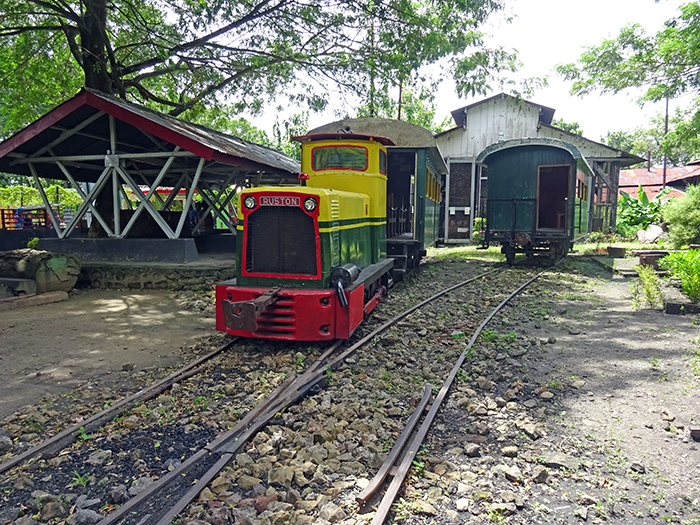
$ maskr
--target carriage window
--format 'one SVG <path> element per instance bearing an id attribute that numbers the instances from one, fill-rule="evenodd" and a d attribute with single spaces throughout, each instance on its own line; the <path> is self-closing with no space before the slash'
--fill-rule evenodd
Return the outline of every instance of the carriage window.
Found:
<path id="1" fill-rule="evenodd" d="M 345 146 L 323 146 L 312 149 L 312 169 L 315 171 L 337 169 L 359 170 L 363 171 L 367 169 L 367 158 L 368 154 L 367 149 L 363 147 Z"/>
<path id="2" fill-rule="evenodd" d="M 379 153 L 379 169 L 380 173 L 386 175 L 387 171 L 387 155 L 384 151 L 380 150 Z"/>

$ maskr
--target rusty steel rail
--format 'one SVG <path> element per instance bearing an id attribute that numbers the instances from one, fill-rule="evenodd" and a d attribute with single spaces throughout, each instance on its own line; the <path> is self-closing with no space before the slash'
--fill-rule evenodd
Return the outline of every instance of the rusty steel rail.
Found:
<path id="1" fill-rule="evenodd" d="M 77 440 L 81 429 L 85 432 L 89 432 L 99 428 L 136 402 L 142 402 L 153 398 L 169 388 L 175 383 L 180 382 L 200 372 L 201 365 L 231 347 L 240 338 L 235 338 L 202 357 L 197 359 L 158 382 L 123 399 L 82 422 L 75 424 L 19 455 L 1 464 L 0 469 L 1 474 L 39 454 L 48 453 L 64 448 Z"/>
<path id="2" fill-rule="evenodd" d="M 377 473 L 366 488 L 355 498 L 360 505 L 364 505 L 381 487 L 413 431 L 417 423 L 425 410 L 432 393 L 432 385 L 426 384 L 425 390 L 421 400 L 403 431 L 395 443 L 386 459 Z"/>
<path id="3" fill-rule="evenodd" d="M 308 392 L 326 380 L 326 371 L 338 369 L 348 356 L 385 331 L 394 324 L 423 306 L 454 290 L 504 268 L 500 267 L 488 271 L 454 285 L 421 302 L 391 319 L 361 339 L 327 364 L 322 365 L 340 345 L 342 341 L 336 342 L 303 374 L 293 379 L 289 378 L 260 405 L 247 414 L 235 427 L 219 437 L 189 458 L 179 466 L 101 521 L 97 525 L 113 525 L 127 518 L 127 514 L 134 514 L 134 509 L 147 504 L 149 499 L 160 491 L 165 490 L 176 481 L 182 482 L 184 478 L 191 485 L 185 494 L 164 512 L 159 510 L 160 516 L 150 516 L 149 522 L 158 525 L 167 525 L 181 513 L 233 458 L 237 450 L 265 426 L 272 417 L 305 396 Z M 200 463 L 215 461 L 216 461 L 197 477 L 188 481 L 188 475 Z M 417 421 L 424 408 L 415 416 Z M 147 513 L 142 511 L 137 514 L 142 517 Z"/>
<path id="4" fill-rule="evenodd" d="M 533 277 L 520 286 L 493 309 L 476 330 L 440 390 L 423 422 L 416 432 L 394 475 L 393 479 L 378 508 L 370 525 L 382 525 L 386 518 L 391 507 L 419 449 L 423 442 L 434 419 L 437 414 L 446 395 L 471 349 L 481 332 L 492 318 L 514 297 L 535 280 L 550 270 L 546 270 Z"/>
<path id="5" fill-rule="evenodd" d="M 187 482 L 194 484 L 173 506 L 171 506 L 156 523 L 166 525 L 174 519 L 228 463 L 239 449 L 256 433 L 267 424 L 269 420 L 286 407 L 297 401 L 325 378 L 322 371 L 316 371 L 330 355 L 341 345 L 343 341 L 337 341 L 317 359 L 309 370 L 299 376 L 291 375 L 264 400 L 252 410 L 234 427 L 212 441 L 179 466 L 101 521 L 99 525 L 110 525 L 126 518 L 126 515 L 142 505 L 147 505 L 148 501 L 161 491 L 166 491 L 173 483 L 187 477 L 195 467 L 215 454 L 219 455 L 218 460 L 202 474 Z"/>

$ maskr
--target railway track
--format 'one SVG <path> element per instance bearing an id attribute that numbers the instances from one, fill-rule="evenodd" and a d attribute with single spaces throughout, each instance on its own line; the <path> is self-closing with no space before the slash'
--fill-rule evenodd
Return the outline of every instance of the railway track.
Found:
<path id="1" fill-rule="evenodd" d="M 282 422 L 280 415 L 288 407 L 292 406 L 309 393 L 316 393 L 338 371 L 349 366 L 343 364 L 345 359 L 368 344 L 376 347 L 379 335 L 397 329 L 397 324 L 408 316 L 451 292 L 478 281 L 483 289 L 483 281 L 490 272 L 486 272 L 450 287 L 426 300 L 419 302 L 409 309 L 376 327 L 368 327 L 363 330 L 367 333 L 359 341 L 343 351 L 339 356 L 333 357 L 333 352 L 337 348 L 332 348 L 322 356 L 305 372 L 295 376 L 291 374 L 266 400 L 260 403 L 252 410 L 234 427 L 202 447 L 179 466 L 173 469 L 138 495 L 116 509 L 102 521 L 103 525 L 114 523 L 153 523 L 165 525 L 185 515 L 191 502 L 199 497 L 205 486 L 219 475 L 222 469 L 236 459 L 237 454 L 245 453 L 244 447 L 272 419 Z M 444 397 L 459 368 L 456 364 L 439 393 Z M 144 396 L 142 391 L 123 401 L 116 409 L 123 408 L 136 401 L 136 395 Z M 185 372 L 179 372 L 171 376 L 171 385 L 173 377 L 183 373 L 192 375 L 201 371 L 199 363 Z M 14 466 L 40 452 L 36 450 L 21 459 L 15 458 Z M 417 432 L 424 435 L 431 423 L 426 420 Z M 104 414 L 95 418 L 95 425 L 114 415 Z M 439 410 L 439 402 L 433 402 L 431 413 Z M 417 438 L 413 436 L 409 450 L 415 447 Z M 52 444 L 57 448 L 62 437 Z M 470 346 L 479 334 L 474 333 Z M 479 286 L 470 292 L 476 295 Z M 464 360 L 466 349 L 459 359 Z M 389 502 L 380 507 L 391 507 Z M 385 466 L 384 470 L 388 473 L 390 468 Z M 370 496 L 366 495 L 364 501 L 368 501 Z M 5 470 L 12 468 L 0 465 Z M 371 350 L 368 354 L 371 363 Z M 216 354 L 224 350 L 217 349 Z M 394 480 L 400 479 L 396 474 Z M 388 339 L 393 337 L 390 332 Z"/>

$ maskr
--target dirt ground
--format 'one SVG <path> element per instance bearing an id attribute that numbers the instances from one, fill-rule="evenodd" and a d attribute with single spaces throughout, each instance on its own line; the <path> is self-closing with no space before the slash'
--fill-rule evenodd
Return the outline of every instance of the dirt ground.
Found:
<path id="1" fill-rule="evenodd" d="M 72 295 L 68 301 L 3 312 L 0 315 L 0 422 L 21 407 L 38 402 L 43 396 L 66 393 L 79 384 L 90 381 L 110 382 L 110 379 L 118 380 L 123 369 L 144 370 L 174 366 L 185 360 L 181 350 L 191 345 L 201 338 L 211 336 L 215 329 L 213 315 L 184 309 L 170 291 L 147 291 L 90 290 Z"/>
<path id="2" fill-rule="evenodd" d="M 541 463 L 551 466 L 552 477 L 544 484 L 513 483 L 500 476 L 492 477 L 489 487 L 492 492 L 515 490 L 527 501 L 526 509 L 507 517 L 506 524 L 544 523 L 681 523 L 685 525 L 700 523 L 700 444 L 691 437 L 689 429 L 700 426 L 700 316 L 667 315 L 659 310 L 633 308 L 631 282 L 583 260 L 569 261 L 555 274 L 544 276 L 510 305 L 488 325 L 496 350 L 507 347 L 505 340 L 528 341 L 531 345 L 518 361 L 504 361 L 500 371 L 523 393 L 522 404 L 531 409 L 543 436 L 535 439 L 506 430 L 507 426 L 492 417 L 474 419 L 478 423 L 488 423 L 503 445 L 518 445 L 521 455 L 513 462 L 483 457 L 481 463 L 484 469 L 515 465 L 527 473 Z M 449 458 L 455 437 L 464 433 L 469 415 L 453 409 L 442 418 L 444 432 L 431 439 L 432 454 Z M 548 458 L 555 453 L 567 458 L 566 467 Z M 463 468 L 473 468 L 468 460 Z"/>

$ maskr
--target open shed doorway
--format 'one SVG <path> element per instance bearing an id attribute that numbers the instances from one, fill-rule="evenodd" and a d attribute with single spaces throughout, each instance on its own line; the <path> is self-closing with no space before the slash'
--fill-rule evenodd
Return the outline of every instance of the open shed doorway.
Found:
<path id="1" fill-rule="evenodd" d="M 567 223 L 567 205 L 569 193 L 571 168 L 569 165 L 538 166 L 537 230 L 565 230 Z"/>

